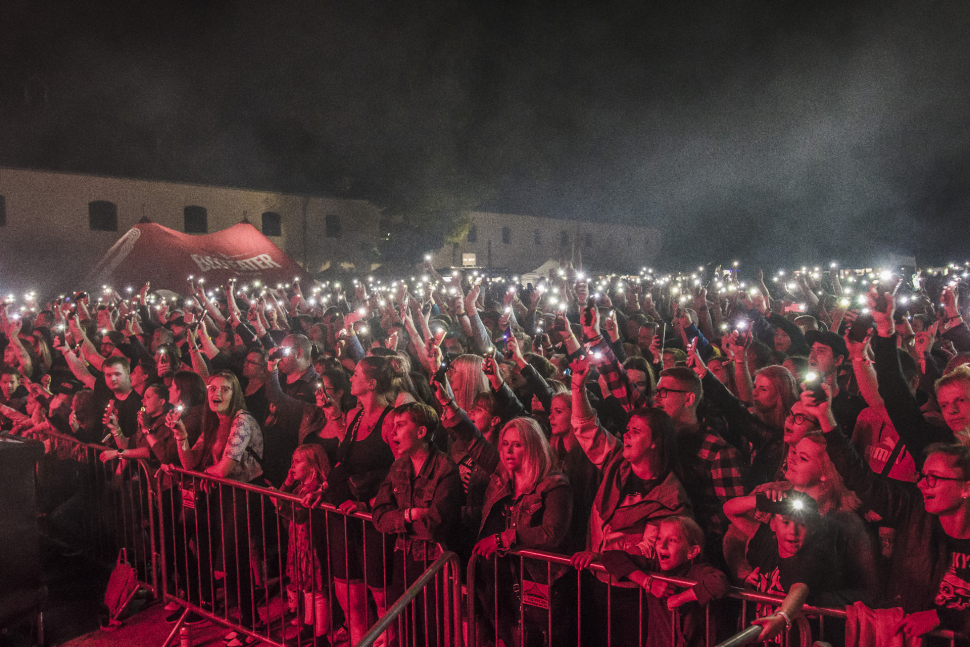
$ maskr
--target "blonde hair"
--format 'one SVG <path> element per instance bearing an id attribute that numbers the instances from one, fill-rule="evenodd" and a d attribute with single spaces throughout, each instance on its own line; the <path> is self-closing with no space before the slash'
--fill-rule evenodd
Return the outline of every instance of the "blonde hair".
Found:
<path id="1" fill-rule="evenodd" d="M 553 452 L 540 426 L 533 418 L 519 417 L 508 422 L 503 428 L 499 436 L 499 444 L 501 448 L 501 440 L 510 429 L 517 431 L 525 450 L 524 470 L 525 474 L 524 479 L 528 486 L 527 490 L 532 490 L 545 478 L 549 475 L 558 472 L 558 464 L 554 457 Z"/>
<path id="2" fill-rule="evenodd" d="M 829 457 L 826 448 L 826 440 L 824 434 L 819 430 L 811 430 L 806 433 L 801 440 L 807 440 L 821 447 L 820 459 L 823 463 L 823 479 L 824 486 L 818 497 L 817 502 L 819 513 L 823 515 L 835 512 L 854 512 L 861 507 L 861 500 L 845 486 L 842 477 Z"/>
<path id="3" fill-rule="evenodd" d="M 689 517 L 681 515 L 675 515 L 661 520 L 660 525 L 670 523 L 678 526 L 687 541 L 688 546 L 692 547 L 697 546 L 700 550 L 697 557 L 703 556 L 704 540 L 704 533 L 695 520 Z"/>
<path id="4" fill-rule="evenodd" d="M 966 364 L 962 364 L 955 367 L 937 380 L 934 384 L 935 391 L 938 391 L 941 387 L 946 386 L 959 381 L 963 381 L 967 383 L 967 388 L 970 389 L 970 367 Z"/>
<path id="5" fill-rule="evenodd" d="M 483 358 L 477 355 L 465 354 L 454 359 L 451 364 L 454 370 L 448 377 L 455 395 L 455 399 L 459 407 L 466 411 L 470 411 L 474 406 L 476 396 L 483 392 L 489 392 L 488 380 L 482 370 Z"/>
<path id="6" fill-rule="evenodd" d="M 551 378 L 546 380 L 552 392 L 553 396 L 563 395 L 567 395 L 571 397 L 571 389 L 563 382 L 553 378 Z"/>
<path id="7" fill-rule="evenodd" d="M 760 412 L 756 414 L 763 422 L 778 428 L 783 428 L 787 416 L 793 404 L 799 400 L 799 392 L 795 378 L 789 370 L 779 365 L 771 365 L 761 369 L 755 373 L 755 379 L 760 376 L 765 377 L 774 387 L 780 398 L 778 405 L 770 412 Z"/>
<path id="8" fill-rule="evenodd" d="M 295 457 L 299 455 L 304 458 L 313 471 L 314 478 L 307 482 L 300 483 L 300 489 L 308 488 L 315 489 L 317 485 L 321 484 L 325 482 L 330 471 L 330 467 L 329 460 L 325 451 L 321 445 L 315 444 L 304 444 L 299 446 L 294 450 L 293 455 Z"/>

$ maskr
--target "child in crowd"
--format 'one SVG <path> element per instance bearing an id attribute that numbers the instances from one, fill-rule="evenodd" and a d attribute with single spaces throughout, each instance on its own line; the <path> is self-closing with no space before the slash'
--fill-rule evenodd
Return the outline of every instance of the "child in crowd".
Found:
<path id="1" fill-rule="evenodd" d="M 652 531 L 645 534 L 640 555 L 618 550 L 604 551 L 602 560 L 605 567 L 616 578 L 629 580 L 641 586 L 648 594 L 645 600 L 648 618 L 644 638 L 646 647 L 683 647 L 710 644 L 717 634 L 715 619 L 718 614 L 711 614 L 712 622 L 709 635 L 705 635 L 705 607 L 712 601 L 724 597 L 729 589 L 726 575 L 703 561 L 704 533 L 691 517 L 678 515 L 665 519 L 657 526 L 647 526 Z M 679 592 L 669 583 L 656 579 L 649 573 L 659 571 L 664 575 L 695 581 L 697 585 Z M 679 611 L 677 627 L 670 621 L 675 609 Z M 672 628 L 678 633 L 671 635 Z"/>
<path id="2" fill-rule="evenodd" d="M 287 562 L 287 572 L 290 582 L 287 587 L 288 607 L 291 612 L 298 612 L 300 593 L 304 601 L 304 617 L 298 641 L 311 644 L 316 637 L 316 647 L 328 647 L 330 643 L 327 638 L 330 628 L 329 600 L 327 596 L 328 578 L 324 574 L 325 565 L 319 558 L 321 551 L 326 551 L 326 546 L 316 546 L 319 537 L 325 539 L 326 520 L 322 511 L 311 512 L 302 506 L 274 499 L 279 509 L 280 516 L 289 520 L 289 536 Z M 305 444 L 295 448 L 291 465 L 281 491 L 302 497 L 325 487 L 330 469 L 329 459 L 321 445 Z"/>

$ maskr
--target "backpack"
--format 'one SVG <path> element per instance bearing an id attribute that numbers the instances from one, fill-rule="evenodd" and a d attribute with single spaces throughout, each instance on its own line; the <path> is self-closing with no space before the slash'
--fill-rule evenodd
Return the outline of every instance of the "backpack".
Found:
<path id="1" fill-rule="evenodd" d="M 119 553 L 117 562 L 110 576 L 104 599 L 104 603 L 107 609 L 108 617 L 107 627 L 116 627 L 121 624 L 118 618 L 125 610 L 139 589 L 135 568 L 128 563 L 126 549 L 122 548 Z"/>

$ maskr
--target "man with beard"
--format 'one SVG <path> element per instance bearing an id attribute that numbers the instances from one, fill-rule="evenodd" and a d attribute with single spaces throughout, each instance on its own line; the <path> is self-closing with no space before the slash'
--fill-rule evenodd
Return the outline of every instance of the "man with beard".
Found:
<path id="1" fill-rule="evenodd" d="M 319 377 L 312 365 L 311 346 L 309 339 L 305 335 L 299 334 L 288 335 L 283 341 L 280 350 L 271 351 L 271 359 L 279 359 L 279 369 L 286 377 L 282 387 L 285 394 L 311 404 L 315 404 L 315 391 Z M 276 352 L 281 355 L 276 358 Z"/>

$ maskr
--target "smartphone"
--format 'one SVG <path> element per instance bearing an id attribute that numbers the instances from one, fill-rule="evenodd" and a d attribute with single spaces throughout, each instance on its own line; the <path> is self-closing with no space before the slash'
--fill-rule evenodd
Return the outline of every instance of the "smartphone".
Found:
<path id="1" fill-rule="evenodd" d="M 665 349 L 665 345 L 667 324 L 664 322 L 662 322 L 660 332 L 660 357 L 654 358 L 656 362 L 657 361 L 662 361 L 662 357 Z"/>
<path id="2" fill-rule="evenodd" d="M 860 313 L 852 323 L 848 335 L 851 340 L 858 343 L 864 342 L 874 324 L 874 320 L 871 314 L 866 314 Z"/>
<path id="3" fill-rule="evenodd" d="M 875 303 L 876 310 L 884 313 L 888 305 L 888 301 L 885 296 L 884 291 L 879 284 L 876 285 L 877 291 L 877 297 Z M 896 282 L 891 292 L 892 296 L 895 297 L 903 281 L 900 277 Z"/>
<path id="4" fill-rule="evenodd" d="M 809 372 L 804 375 L 804 384 L 812 393 L 815 403 L 818 404 L 826 400 L 826 395 L 822 387 L 821 378 L 817 373 Z"/>

